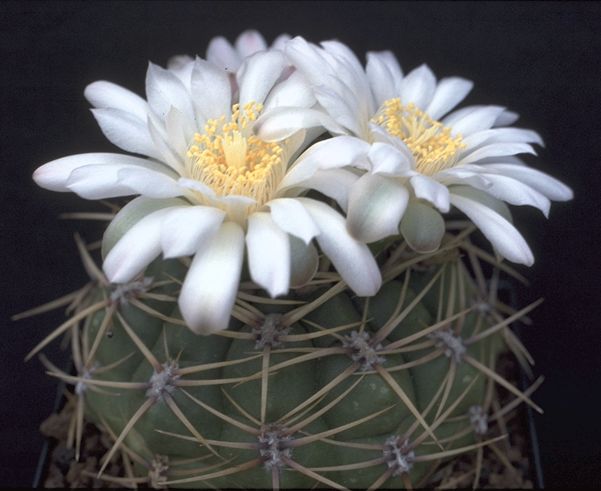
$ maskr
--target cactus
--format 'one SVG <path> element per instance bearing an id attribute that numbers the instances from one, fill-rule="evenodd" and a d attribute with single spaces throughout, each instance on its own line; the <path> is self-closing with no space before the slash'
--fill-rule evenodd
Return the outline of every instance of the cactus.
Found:
<path id="1" fill-rule="evenodd" d="M 249 280 L 241 283 L 229 329 L 207 336 L 197 336 L 186 327 L 175 301 L 185 266 L 180 260 L 154 261 L 137 281 L 117 286 L 108 283 L 80 239 L 77 243 L 93 280 L 76 295 L 66 296 L 62 303 L 71 303 L 74 315 L 33 350 L 30 357 L 63 332 L 69 336 L 76 373 L 67 374 L 42 357 L 50 375 L 72 384 L 77 403 L 73 418 L 71 444 L 79 449 L 83 420 L 92 422 L 109 434 L 115 443 L 99 469 L 100 477 L 126 485 L 137 483 L 155 487 L 298 488 L 396 488 L 426 485 L 436 469 L 455 455 L 478 451 L 504 437 L 491 435 L 488 425 L 512 409 L 499 407 L 495 397 L 495 385 L 511 391 L 515 398 L 512 406 L 524 401 L 538 409 L 526 393 L 520 392 L 494 371 L 497 355 L 510 347 L 522 361 L 526 353 L 508 326 L 537 305 L 533 304 L 515 313 L 496 298 L 497 262 L 490 288 L 485 284 L 480 258 L 492 259 L 469 241 L 470 226 L 456 233 L 447 232 L 438 252 L 418 255 L 408 251 L 399 240 L 375 248 L 385 284 L 373 298 L 356 297 L 323 258 L 313 280 L 284 298 L 270 299 Z M 127 461 L 128 476 L 110 476 L 104 472 L 109 461 L 117 457 Z M 105 233 L 103 248 L 105 255 L 122 232 L 116 225 Z"/>
<path id="2" fill-rule="evenodd" d="M 147 100 L 106 80 L 94 82 L 84 90 L 101 129 L 113 144 L 134 155 L 95 153 L 73 155 L 48 162 L 35 171 L 33 178 L 43 188 L 98 199 L 138 195 L 112 216 L 100 250 L 101 268 L 81 239 L 76 242 L 92 282 L 39 310 L 65 305 L 72 316 L 36 346 L 30 357 L 62 334 L 70 338 L 76 373 L 65 373 L 42 356 L 49 373 L 74 386 L 75 409 L 69 438 L 78 456 L 84 420 L 93 422 L 114 440 L 98 471 L 98 477 L 124 485 L 265 488 L 409 488 L 435 482 L 439 465 L 460 454 L 475 453 L 474 486 L 478 483 L 484 446 L 502 456 L 496 441 L 506 437 L 504 419 L 521 401 L 540 411 L 530 397 L 540 380 L 523 393 L 495 371 L 498 354 L 510 349 L 528 372 L 531 358 L 509 327 L 539 303 L 515 311 L 497 295 L 501 273 L 522 278 L 500 259 L 531 266 L 535 256 L 512 222 L 508 204 L 534 206 L 547 215 L 551 202 L 572 199 L 571 188 L 516 158 L 543 141 L 535 131 L 509 127 L 518 115 L 499 106 L 468 106 L 455 110 L 474 84 L 458 76 L 438 80 L 425 64 L 404 75 L 392 52 L 369 53 L 366 66 L 342 43 L 330 40 L 318 46 L 301 38 L 279 37 L 270 49 L 259 33 L 248 30 L 232 47 L 222 37 L 212 41 L 206 59 L 175 56 L 165 69 L 149 63 L 146 79 Z M 471 234 L 478 228 L 493 246 L 495 257 L 472 243 Z M 108 475 L 107 466 L 114 458 L 123 459 L 124 476 Z M 497 387 L 514 397 L 503 405 L 497 395 Z"/>

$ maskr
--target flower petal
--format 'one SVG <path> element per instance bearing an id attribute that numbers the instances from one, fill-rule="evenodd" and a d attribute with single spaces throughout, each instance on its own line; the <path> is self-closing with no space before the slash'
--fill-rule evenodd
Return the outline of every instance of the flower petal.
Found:
<path id="1" fill-rule="evenodd" d="M 473 87 L 473 82 L 459 77 L 443 78 L 438 84 L 431 100 L 425 112 L 433 119 L 437 120 L 453 109 L 459 103 L 466 97 Z"/>
<path id="2" fill-rule="evenodd" d="M 523 264 L 530 266 L 534 263 L 534 257 L 528 245 L 524 239 L 511 223 L 486 206 L 474 200 L 455 194 L 451 194 L 450 199 L 452 204 L 468 216 L 473 223 L 478 227 L 492 244 L 498 253 L 512 262 Z"/>
<path id="3" fill-rule="evenodd" d="M 191 120 L 194 120 L 193 109 L 189 93 L 179 78 L 172 72 L 162 68 L 152 63 L 149 63 L 146 78 L 146 91 L 148 103 L 157 116 L 163 119 L 167 114 L 172 106 L 176 108 Z"/>
<path id="4" fill-rule="evenodd" d="M 428 253 L 436 251 L 439 247 L 445 231 L 444 221 L 441 215 L 429 205 L 415 201 L 411 201 L 408 205 L 400 224 L 400 231 L 409 246 L 414 250 L 421 253 Z"/>
<path id="5" fill-rule="evenodd" d="M 456 165 L 459 166 L 472 163 L 476 163 L 482 159 L 492 157 L 501 157 L 524 153 L 527 153 L 537 155 L 531 145 L 524 143 L 494 143 L 479 148 L 470 153 L 460 158 Z"/>
<path id="6" fill-rule="evenodd" d="M 420 109 L 425 110 L 428 106 L 433 98 L 436 87 L 436 78 L 428 66 L 424 64 L 407 74 L 403 81 L 400 96 L 403 104 L 407 104 L 412 103 Z"/>
<path id="7" fill-rule="evenodd" d="M 416 197 L 422 199 L 426 200 L 433 204 L 442 212 L 444 213 L 448 212 L 450 208 L 449 199 L 449 192 L 447 187 L 433 179 L 424 175 L 416 175 L 411 177 L 410 181 L 415 193 Z"/>
<path id="8" fill-rule="evenodd" d="M 513 205 L 529 205 L 537 208 L 542 211 L 546 218 L 548 217 L 550 206 L 550 201 L 541 193 L 516 179 L 502 175 L 485 173 L 481 174 L 491 183 L 483 190 L 498 199 Z"/>
<path id="9" fill-rule="evenodd" d="M 280 184 L 279 190 L 295 186 L 312 177 L 317 171 L 342 167 L 349 165 L 365 165 L 366 158 L 371 146 L 366 142 L 360 139 L 350 136 L 338 136 L 317 143 L 313 145 L 298 158 L 296 162 L 286 175 Z"/>
<path id="10" fill-rule="evenodd" d="M 466 137 L 474 133 L 484 130 L 490 129 L 494 124 L 499 115 L 504 111 L 504 108 L 499 106 L 482 106 L 484 107 L 479 107 L 461 117 L 456 119 L 450 124 L 452 136 L 453 135 L 461 134 L 461 136 Z"/>
<path id="11" fill-rule="evenodd" d="M 314 245 L 310 243 L 306 244 L 301 240 L 293 236 L 289 236 L 290 244 L 290 263 L 291 267 L 290 276 L 290 288 L 298 288 L 304 286 L 312 279 L 317 271 L 318 265 L 318 252 Z"/>
<path id="12" fill-rule="evenodd" d="M 133 280 L 151 262 L 161 253 L 161 224 L 165 216 L 173 208 L 165 208 L 147 215 L 131 227 L 109 252 L 104 261 L 103 268 L 109 280 L 114 283 L 123 283 Z"/>
<path id="13" fill-rule="evenodd" d="M 168 184 L 168 180 L 172 182 L 172 178 L 165 174 L 142 166 L 136 165 L 132 166 L 120 164 L 103 164 L 99 165 L 88 165 L 76 168 L 71 172 L 65 186 L 71 191 L 86 199 L 102 199 L 137 194 L 136 190 L 121 181 L 120 176 L 120 172 L 127 169 L 140 172 L 136 176 L 141 177 L 142 181 L 146 178 Z M 156 197 L 172 197 L 182 194 L 176 191 L 176 194 L 162 195 Z M 143 181 L 136 183 L 134 178 L 134 183 L 143 187 Z"/>
<path id="14" fill-rule="evenodd" d="M 235 43 L 235 47 L 240 57 L 245 58 L 259 51 L 263 51 L 267 49 L 267 45 L 262 35 L 257 30 L 247 30 L 240 34 Z"/>
<path id="15" fill-rule="evenodd" d="M 318 170 L 307 180 L 298 184 L 303 188 L 313 189 L 336 201 L 342 210 L 346 210 L 348 206 L 348 198 L 350 190 L 359 177 L 357 175 L 345 169 L 329 169 L 327 170 Z"/>
<path id="16" fill-rule="evenodd" d="M 494 171 L 509 176 L 522 182 L 554 201 L 565 201 L 573 199 L 573 190 L 558 180 L 541 171 L 521 165 L 501 163 L 495 163 L 485 165 L 486 171 Z"/>
<path id="17" fill-rule="evenodd" d="M 289 137 L 300 130 L 318 127 L 323 127 L 334 134 L 338 134 L 345 133 L 345 130 L 335 122 L 332 118 L 322 111 L 308 108 L 279 106 L 261 115 L 254 124 L 253 130 L 258 137 L 265 141 L 281 141 Z"/>
<path id="18" fill-rule="evenodd" d="M 123 168 L 117 171 L 117 184 L 126 186 L 138 194 L 153 198 L 170 198 L 180 196 L 184 194 L 183 190 L 178 184 L 176 180 L 167 175 L 144 168 Z"/>
<path id="19" fill-rule="evenodd" d="M 290 250 L 289 237 L 273 220 L 269 213 L 258 212 L 250 215 L 248 219 L 248 227 L 246 237 L 249 270 L 252 280 L 263 288 L 273 297 L 288 293 L 290 281 Z"/>
<path id="20" fill-rule="evenodd" d="M 172 258 L 193 255 L 200 247 L 214 236 L 224 219 L 225 213 L 218 209 L 205 206 L 186 206 L 172 209 L 163 220 L 161 230 L 161 245 L 165 258 Z"/>
<path id="21" fill-rule="evenodd" d="M 200 114 L 206 119 L 217 119 L 224 115 L 229 116 L 231 109 L 231 105 L 232 89 L 228 74 L 223 70 L 211 63 L 198 58 L 194 62 L 191 81 L 191 93 L 193 102 Z"/>
<path id="22" fill-rule="evenodd" d="M 291 198 L 279 198 L 269 201 L 267 204 L 271 210 L 271 216 L 274 222 L 284 231 L 300 239 L 308 244 L 319 232 L 317 226 L 303 205 L 295 199 Z"/>
<path id="23" fill-rule="evenodd" d="M 331 261 L 342 278 L 358 296 L 373 296 L 379 289 L 382 281 L 379 268 L 368 247 L 350 236 L 347 231 L 344 218 L 326 204 L 307 198 L 299 198 L 319 228 L 321 233 L 317 236 L 317 240 L 322 250 Z"/>
<path id="24" fill-rule="evenodd" d="M 131 114 L 142 121 L 146 121 L 148 110 L 148 104 L 144 99 L 133 92 L 118 85 L 107 81 L 97 81 L 88 85 L 84 91 L 84 95 L 89 102 L 96 108 L 116 108 Z"/>
<path id="25" fill-rule="evenodd" d="M 371 163 L 371 172 L 392 175 L 404 175 L 412 170 L 412 157 L 410 152 L 406 148 L 401 150 L 397 146 L 393 146 L 389 144 L 380 142 L 376 142 L 371 145 L 368 156 Z"/>
<path id="26" fill-rule="evenodd" d="M 229 72 L 236 72 L 240 66 L 241 60 L 240 56 L 229 42 L 224 37 L 220 36 L 212 39 L 209 44 L 207 50 L 206 59 L 210 62 Z"/>
<path id="27" fill-rule="evenodd" d="M 284 106 L 293 107 L 304 107 L 308 108 L 314 105 L 316 101 L 313 92 L 310 88 L 304 76 L 299 72 L 295 71 L 285 80 L 277 84 L 270 93 L 265 104 L 264 113 L 276 107 Z"/>
<path id="28" fill-rule="evenodd" d="M 165 166 L 137 157 L 112 153 L 86 153 L 68 156 L 51 161 L 39 167 L 34 171 L 33 176 L 34 181 L 40 186 L 53 191 L 64 192 L 71 191 L 66 185 L 73 170 L 77 168 L 92 165 L 120 165 L 127 166 L 131 165 L 146 166 L 155 169 Z"/>
<path id="29" fill-rule="evenodd" d="M 520 128 L 494 128 L 476 132 L 463 139 L 463 142 L 467 148 L 474 148 L 483 144 L 498 143 L 535 143 L 539 145 L 544 146 L 543 140 L 537 132 L 531 130 Z"/>
<path id="30" fill-rule="evenodd" d="M 159 159 L 163 158 L 155 147 L 145 122 L 129 113 L 119 109 L 109 108 L 102 109 L 92 109 L 92 112 L 100 127 L 103 133 L 109 141 L 120 148 L 129 152 L 140 154 Z"/>
<path id="31" fill-rule="evenodd" d="M 283 53 L 276 51 L 263 51 L 255 54 L 245 60 L 237 73 L 237 79 L 240 90 L 239 100 L 240 108 L 250 102 L 254 102 L 262 104 L 278 79 L 286 65 L 285 59 Z"/>
<path id="32" fill-rule="evenodd" d="M 229 323 L 232 310 L 238 290 L 243 259 L 244 245 L 244 232 L 238 224 L 229 221 L 222 224 L 219 230 L 208 244 L 203 244 L 195 255 L 182 287 L 178 302 L 183 317 L 190 329 L 198 334 L 208 334 L 226 329 Z"/>
<path id="33" fill-rule="evenodd" d="M 357 180 L 350 193 L 347 217 L 347 228 L 351 235 L 363 242 L 370 243 L 398 233 L 398 226 L 408 203 L 409 193 L 405 187 L 391 178 L 367 173 Z"/>
<path id="34" fill-rule="evenodd" d="M 389 67 L 390 59 L 395 57 L 389 50 L 385 52 L 368 52 L 367 56 L 366 73 L 372 90 L 374 94 L 377 106 L 381 106 L 385 100 L 398 97 L 398 89 L 402 82 L 402 75 L 398 78 L 398 72 L 392 73 Z"/>

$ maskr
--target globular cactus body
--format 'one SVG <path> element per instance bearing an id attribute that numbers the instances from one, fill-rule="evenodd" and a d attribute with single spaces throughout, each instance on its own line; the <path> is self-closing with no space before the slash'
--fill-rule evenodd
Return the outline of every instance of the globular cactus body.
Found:
<path id="1" fill-rule="evenodd" d="M 171 485 L 179 487 L 308 488 L 316 486 L 359 488 L 377 487 L 394 488 L 424 484 L 442 460 L 458 452 L 478 449 L 482 440 L 469 413 L 476 408 L 489 408 L 495 359 L 504 346 L 505 327 L 477 303 L 482 294 L 461 258 L 440 253 L 420 261 L 396 258 L 386 266 L 390 274 L 378 294 L 368 299 L 354 296 L 333 272 L 318 273 L 314 281 L 285 298 L 272 300 L 250 283 L 242 286 L 229 330 L 201 337 L 187 329 L 174 302 L 183 269 L 178 261 L 155 261 L 137 284 L 119 287 L 95 286 L 81 301 L 80 310 L 104 300 L 102 307 L 85 319 L 72 341 L 78 374 L 71 380 L 86 419 L 105 429 L 116 443 L 109 457 L 118 453 L 130 462 L 130 475 L 119 482 L 141 482 L 155 486 Z"/>

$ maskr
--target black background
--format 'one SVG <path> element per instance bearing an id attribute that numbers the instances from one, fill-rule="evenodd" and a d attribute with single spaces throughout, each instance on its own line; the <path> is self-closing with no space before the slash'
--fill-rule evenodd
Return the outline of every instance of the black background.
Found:
<path id="1" fill-rule="evenodd" d="M 601 173 L 600 149 L 601 80 L 601 5 L 593 3 L 477 3 L 281 2 L 265 3 L 105 2 L 99 3 L 5 2 L 0 5 L 0 122 L 2 220 L 1 293 L 0 382 L 0 486 L 29 486 L 42 441 L 36 428 L 51 410 L 56 389 L 37 360 L 23 363 L 25 353 L 63 318 L 58 313 L 13 324 L 9 316 L 78 288 L 86 279 L 78 261 L 72 235 L 77 228 L 90 241 L 99 237 L 98 226 L 57 219 L 64 212 L 99 208 L 73 195 L 54 193 L 37 188 L 31 180 L 31 172 L 42 163 L 65 155 L 94 151 L 115 151 L 98 130 L 82 94 L 86 84 L 104 78 L 143 94 L 147 60 L 163 65 L 171 55 L 183 53 L 204 55 L 209 39 L 221 34 L 232 40 L 245 29 L 258 28 L 270 42 L 279 33 L 299 34 L 315 42 L 334 37 L 350 45 L 361 56 L 368 50 L 393 49 L 406 71 L 426 61 L 438 76 L 460 75 L 475 81 L 475 89 L 466 102 L 501 104 L 522 114 L 520 125 L 540 131 L 547 145 L 531 164 L 563 180 L 575 189 L 575 201 L 553 205 L 548 222 L 536 210 L 515 209 L 515 221 L 534 251 L 536 262 L 531 269 L 520 269 L 533 283 L 521 292 L 522 305 L 542 296 L 547 301 L 532 314 L 534 325 L 525 334 L 525 342 L 537 361 L 536 371 L 547 379 L 534 398 L 547 412 L 536 419 L 547 485 L 576 487 L 598 482 L 601 441 L 599 382 L 599 293 L 601 289 L 599 260 Z M 54 360 L 61 360 L 57 345 L 46 351 Z"/>

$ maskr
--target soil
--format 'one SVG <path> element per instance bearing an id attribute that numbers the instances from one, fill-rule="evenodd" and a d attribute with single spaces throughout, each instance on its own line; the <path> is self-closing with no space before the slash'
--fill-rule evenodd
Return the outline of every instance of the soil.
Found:
<path id="1" fill-rule="evenodd" d="M 501 456 L 487 447 L 483 448 L 481 465 L 478 466 L 477 457 L 475 452 L 456 458 L 440 468 L 431 477 L 428 486 L 441 489 L 470 488 L 475 486 L 476 470 L 480 466 L 480 473 L 476 487 L 486 489 L 529 489 L 534 487 L 534 474 L 529 452 L 530 442 L 525 407 L 521 404 L 506 421 L 509 438 L 498 442 Z M 42 480 L 44 488 L 119 488 L 123 485 L 96 479 L 100 458 L 111 448 L 111 442 L 108 436 L 91 424 L 86 424 L 84 428 L 79 462 L 75 461 L 75 450 L 67 448 L 68 430 L 72 414 L 72 405 L 66 404 L 60 412 L 50 415 L 41 426 L 40 431 L 51 440 L 51 451 L 46 473 Z M 514 384 L 519 375 L 517 364 L 511 356 L 501 356 L 498 365 L 498 372 Z M 122 461 L 117 453 L 104 473 L 114 476 L 124 476 Z M 511 399 L 511 395 L 499 389 L 499 400 L 500 404 Z M 502 434 L 496 425 L 488 430 L 487 436 Z"/>

